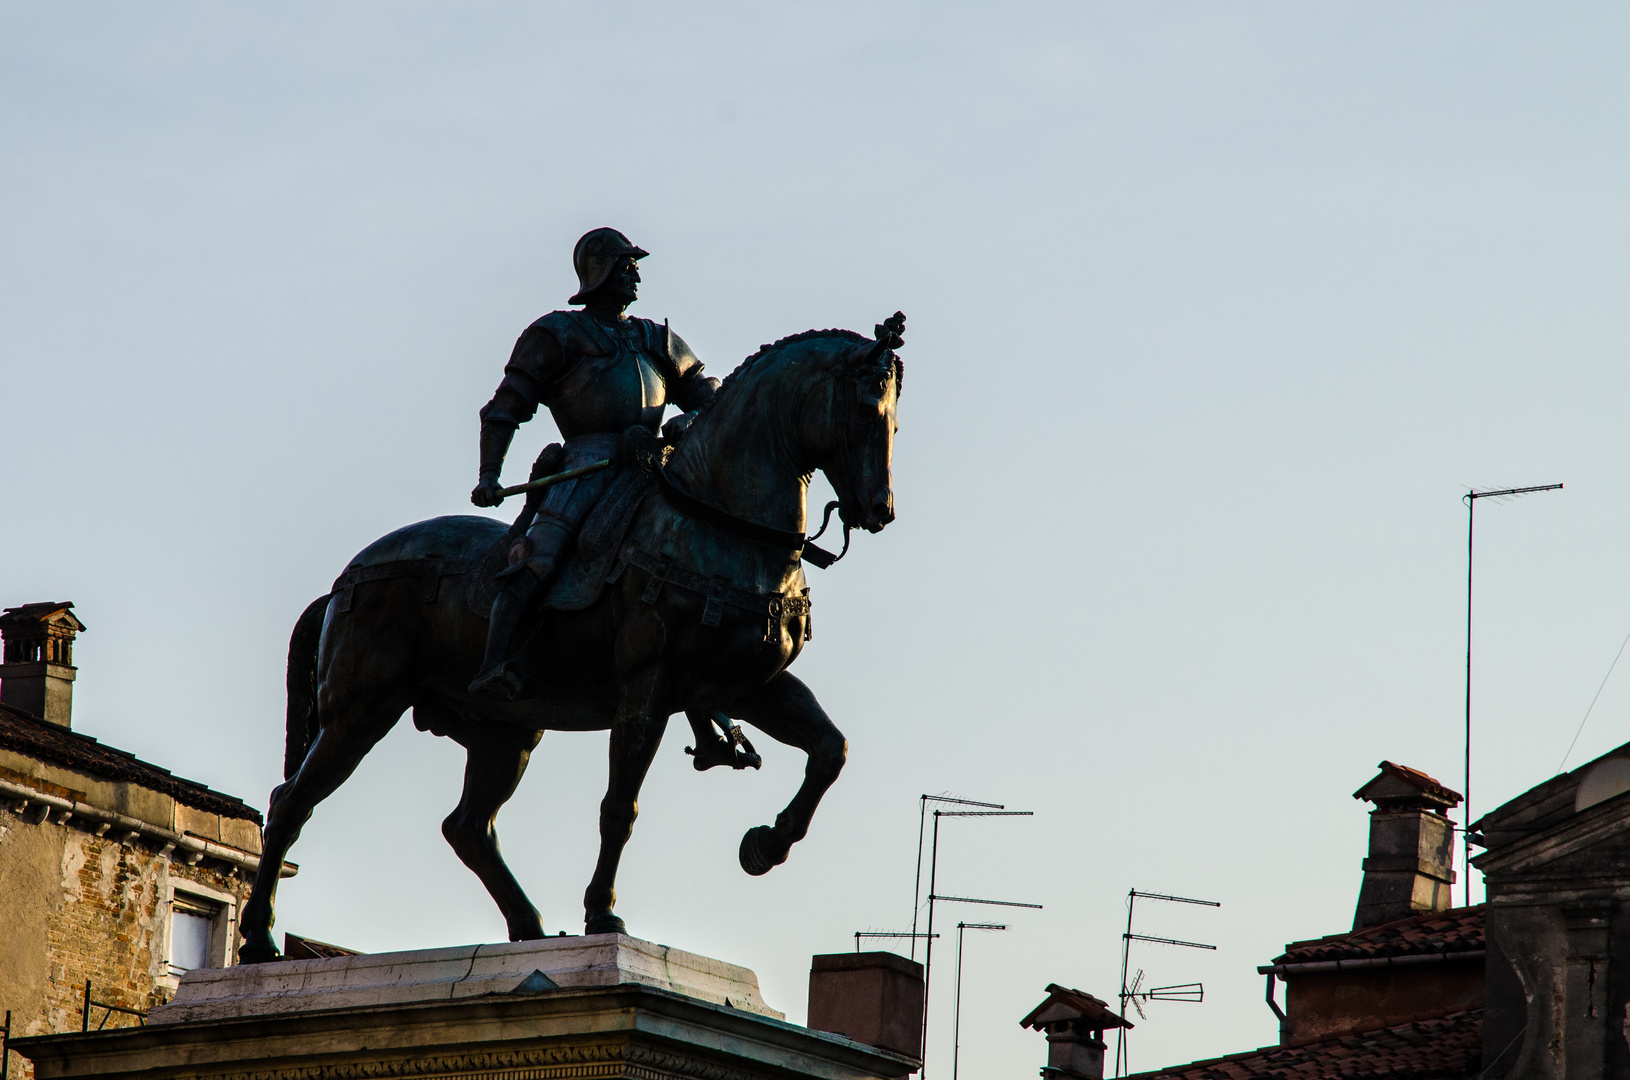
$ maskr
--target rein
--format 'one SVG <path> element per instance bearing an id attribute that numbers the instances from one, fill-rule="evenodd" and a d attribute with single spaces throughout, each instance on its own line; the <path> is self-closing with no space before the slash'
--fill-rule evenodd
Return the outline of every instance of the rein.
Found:
<path id="1" fill-rule="evenodd" d="M 655 470 L 660 491 L 668 502 L 677 510 L 738 537 L 767 546 L 790 550 L 798 557 L 819 569 L 829 567 L 844 556 L 848 551 L 850 527 L 845 523 L 843 549 L 836 555 L 814 544 L 814 540 L 824 533 L 832 512 L 839 505 L 836 500 L 827 504 L 821 530 L 809 538 L 802 532 L 776 529 L 743 519 L 696 498 L 679 487 L 662 467 Z"/>
<path id="2" fill-rule="evenodd" d="M 660 492 L 674 509 L 743 539 L 792 552 L 797 558 L 823 570 L 846 556 L 850 544 L 851 526 L 843 521 L 843 546 L 835 555 L 814 543 L 827 529 L 833 511 L 841 506 L 837 499 L 825 505 L 821 528 L 813 535 L 771 528 L 739 517 L 694 497 L 684 490 L 659 465 L 654 469 Z M 845 472 L 852 482 L 858 473 L 854 466 L 849 424 L 854 411 L 854 387 L 847 371 L 839 369 L 837 390 L 832 397 L 833 421 L 839 432 L 839 450 Z M 898 312 L 877 327 L 877 337 L 859 366 L 864 367 L 876 361 L 892 347 L 899 345 L 905 317 Z"/>

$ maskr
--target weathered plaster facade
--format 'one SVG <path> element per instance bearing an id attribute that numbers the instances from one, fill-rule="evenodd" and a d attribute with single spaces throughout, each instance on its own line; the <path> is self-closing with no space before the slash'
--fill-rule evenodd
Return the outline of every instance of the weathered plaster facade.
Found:
<path id="1" fill-rule="evenodd" d="M 260 854 L 260 814 L 243 803 L 70 730 L 66 711 L 49 720 L 0 702 L 0 1012 L 11 1011 L 13 1038 L 80 1030 L 88 980 L 93 1000 L 143 1012 L 165 1003 L 175 991 L 178 956 L 189 966 L 219 966 L 235 960 L 236 922 Z M 16 683 L 39 677 L 62 678 L 31 663 L 0 665 L 7 702 L 26 698 Z M 90 1026 L 116 1028 L 137 1023 L 133 1016 L 91 1008 Z M 30 1078 L 31 1066 L 13 1053 L 11 1075 Z M 17 619 L 2 627 L 11 646 Z"/>

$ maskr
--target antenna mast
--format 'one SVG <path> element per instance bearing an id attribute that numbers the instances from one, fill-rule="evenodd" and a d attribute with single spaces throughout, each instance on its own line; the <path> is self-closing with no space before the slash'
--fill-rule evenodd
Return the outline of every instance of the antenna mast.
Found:
<path id="1" fill-rule="evenodd" d="M 1139 970 L 1133 985 L 1128 985 L 1129 954 L 1132 940 L 1216 951 L 1216 945 L 1153 936 L 1134 934 L 1132 930 L 1135 903 L 1138 898 L 1220 908 L 1220 902 L 1169 895 L 1139 892 L 1135 889 L 1129 890 L 1127 930 L 1123 935 L 1123 954 L 1119 1000 L 1120 1012 L 1123 1018 L 1129 1001 L 1143 1014 L 1139 1001 L 1160 1000 L 1199 1002 L 1203 999 L 1203 985 L 1198 983 L 1180 984 L 1141 990 L 1143 971 Z M 1116 1076 L 1123 1076 L 1129 1067 L 1129 1053 L 1126 1046 L 1125 1027 L 1117 1030 Z"/>
<path id="2" fill-rule="evenodd" d="M 1468 554 L 1465 713 L 1464 765 L 1463 782 L 1464 893 L 1464 906 L 1470 906 L 1471 866 L 1470 862 L 1472 841 L 1470 824 L 1473 819 L 1470 780 L 1471 750 L 1472 624 L 1473 544 L 1476 500 L 1483 498 L 1506 498 L 1531 493 L 1564 489 L 1563 483 L 1480 492 L 1472 489 L 1462 498 L 1468 509 Z"/>

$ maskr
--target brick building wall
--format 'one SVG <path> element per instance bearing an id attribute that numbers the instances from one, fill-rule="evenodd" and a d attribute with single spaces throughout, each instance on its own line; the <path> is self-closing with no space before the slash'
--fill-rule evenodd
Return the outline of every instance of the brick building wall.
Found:
<path id="1" fill-rule="evenodd" d="M 176 894 L 219 906 L 222 955 L 211 960 L 231 962 L 237 911 L 247 898 L 250 881 L 241 868 L 221 864 L 189 866 L 161 853 L 164 845 L 140 838 L 133 841 L 77 827 L 73 819 L 61 824 L 50 814 L 34 823 L 28 808 L 0 813 L 0 906 L 5 912 L 4 946 L 0 948 L 0 1007 L 12 1010 L 14 1035 L 33 1035 L 77 1029 L 82 1022 L 85 984 L 89 979 L 94 1000 L 145 1011 L 167 1002 L 177 983 L 170 970 L 172 914 Z M 116 1013 L 106 1018 L 107 1027 L 135 1024 L 136 1018 Z M 104 1010 L 92 1009 L 92 1026 L 104 1023 Z"/>
<path id="2" fill-rule="evenodd" d="M 178 967 L 223 966 L 236 961 L 238 915 L 249 893 L 260 852 L 260 814 L 238 800 L 189 781 L 91 739 L 0 703 L 0 1012 L 10 1010 L 14 1037 L 80 1030 L 88 979 L 93 1000 L 145 1012 L 168 1001 L 177 986 Z M 122 1027 L 140 1022 L 136 1017 L 92 1007 L 90 1026 Z M 31 1067 L 20 1055 L 10 1054 L 11 1076 L 32 1080 Z"/>

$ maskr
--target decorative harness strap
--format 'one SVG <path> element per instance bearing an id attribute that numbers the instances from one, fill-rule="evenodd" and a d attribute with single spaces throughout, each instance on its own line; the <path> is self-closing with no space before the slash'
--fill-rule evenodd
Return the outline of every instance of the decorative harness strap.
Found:
<path id="1" fill-rule="evenodd" d="M 469 570 L 472 560 L 422 558 L 395 561 L 359 567 L 348 567 L 334 583 L 330 593 L 339 595 L 339 613 L 347 613 L 352 609 L 355 587 L 359 584 L 408 577 L 419 578 L 421 583 L 420 601 L 426 603 L 436 602 L 442 577 L 459 576 Z"/>
<path id="2" fill-rule="evenodd" d="M 772 643 L 778 640 L 785 620 L 801 616 L 805 618 L 804 641 L 812 639 L 811 605 L 806 587 L 800 595 L 764 594 L 741 589 L 719 575 L 709 576 L 675 563 L 671 558 L 654 554 L 630 542 L 622 548 L 618 565 L 607 581 L 614 584 L 628 564 L 648 573 L 649 580 L 640 600 L 648 605 L 658 602 L 663 584 L 671 584 L 703 596 L 706 600 L 701 621 L 704 626 L 717 627 L 721 624 L 724 606 L 728 604 L 765 618 L 764 642 Z"/>
<path id="3" fill-rule="evenodd" d="M 825 507 L 821 529 L 810 538 L 801 532 L 775 529 L 743 519 L 695 498 L 677 485 L 664 469 L 658 467 L 655 471 L 660 490 L 667 501 L 677 510 L 741 538 L 768 546 L 792 551 L 794 556 L 822 569 L 830 566 L 846 554 L 849 544 L 849 526 L 844 524 L 844 542 L 842 550 L 836 555 L 814 544 L 814 540 L 824 533 L 833 511 L 840 504 L 835 500 Z"/>

